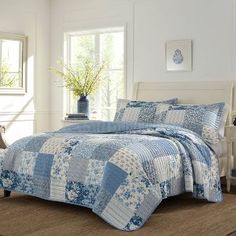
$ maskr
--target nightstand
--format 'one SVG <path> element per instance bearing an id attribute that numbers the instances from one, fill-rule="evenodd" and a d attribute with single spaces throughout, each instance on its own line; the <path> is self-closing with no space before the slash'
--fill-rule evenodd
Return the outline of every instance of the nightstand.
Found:
<path id="1" fill-rule="evenodd" d="M 226 134 L 227 150 L 227 173 L 226 177 L 227 181 L 227 191 L 230 192 L 231 181 L 232 179 L 236 179 L 236 177 L 233 177 L 232 175 L 232 171 L 234 163 L 234 158 L 232 154 L 232 150 L 233 142 L 236 142 L 236 126 L 230 125 L 225 127 Z"/>
<path id="2" fill-rule="evenodd" d="M 8 147 L 7 146 L 3 138 L 3 134 L 5 133 L 5 127 L 0 125 L 0 149 L 4 149 Z"/>
<path id="3" fill-rule="evenodd" d="M 62 126 L 64 127 L 75 124 L 82 124 L 94 122 L 99 120 L 64 120 L 66 119 L 62 120 Z"/>

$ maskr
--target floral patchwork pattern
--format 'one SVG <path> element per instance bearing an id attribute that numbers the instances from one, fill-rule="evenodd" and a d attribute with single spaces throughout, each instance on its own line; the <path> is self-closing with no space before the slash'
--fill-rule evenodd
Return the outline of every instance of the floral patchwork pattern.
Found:
<path id="1" fill-rule="evenodd" d="M 134 151 L 127 148 L 122 148 L 116 152 L 111 158 L 109 161 L 127 172 L 127 173 L 131 173 L 136 171 L 136 170 L 140 169 L 140 163 L 138 157 L 138 156 Z"/>
<path id="2" fill-rule="evenodd" d="M 71 157 L 71 153 L 76 147 L 79 143 L 79 140 L 78 140 L 74 138 L 70 138 L 72 139 L 67 139 L 64 141 L 63 148 L 61 148 L 61 152 L 55 155 L 55 157 L 53 160 L 52 168 L 51 172 L 51 176 L 55 179 L 60 180 L 66 180 L 67 173 L 69 169 L 69 163 L 72 156 Z M 61 143 L 61 139 L 59 139 L 60 144 Z M 56 139 L 53 139 L 53 143 L 55 140 Z"/>
<path id="3" fill-rule="evenodd" d="M 147 107 L 151 106 L 155 105 L 154 106 L 159 103 L 178 104 L 177 103 L 177 98 L 172 98 L 174 99 L 171 99 L 163 101 L 150 102 L 148 101 L 139 101 L 124 99 L 118 99 L 117 104 L 117 112 L 118 112 L 122 109 L 128 107 Z"/>
<path id="4" fill-rule="evenodd" d="M 51 171 L 51 176 L 55 179 L 66 179 L 66 177 L 69 167 L 69 161 L 71 158 L 71 156 L 65 154 L 61 154 L 59 155 L 55 155 L 55 159 L 54 157 Z"/>
<path id="5" fill-rule="evenodd" d="M 19 157 L 21 160 L 20 165 L 19 163 L 19 168 L 17 172 L 21 174 L 26 174 L 32 176 L 33 176 L 33 173 L 36 161 L 37 155 L 37 153 L 27 152 L 22 152 Z"/>
<path id="6" fill-rule="evenodd" d="M 193 196 L 215 202 L 222 201 L 218 164 L 216 157 L 199 135 L 189 130 L 175 126 L 159 124 L 114 122 L 103 122 L 92 125 L 82 125 L 66 127 L 59 131 L 25 138 L 16 142 L 5 151 L 0 153 L 0 187 L 10 191 L 17 191 L 50 200 L 54 200 L 88 207 L 107 222 L 119 229 L 129 231 L 138 229 L 143 225 L 163 198 L 178 194 L 184 191 L 193 191 Z M 166 111 L 166 106 L 158 110 Z M 139 109 L 137 103 L 132 105 Z M 177 120 L 182 120 L 182 114 Z M 152 106 L 140 109 L 153 108 Z"/>
<path id="7" fill-rule="evenodd" d="M 126 179 L 120 186 L 117 190 L 115 194 L 116 199 L 118 199 L 124 205 L 128 208 L 134 211 L 137 210 L 144 199 L 145 195 L 146 195 L 150 192 L 149 187 L 151 184 L 149 180 L 145 177 L 143 173 L 138 173 L 140 174 L 134 177 L 133 175 L 127 177 Z"/>
<path id="8" fill-rule="evenodd" d="M 143 122 L 152 123 L 154 118 L 155 112 L 158 110 L 162 110 L 160 104 L 176 104 L 177 102 L 177 98 L 159 102 L 136 101 L 124 99 L 119 99 L 117 103 L 117 110 L 115 116 L 114 121 L 126 121 Z"/>
<path id="9" fill-rule="evenodd" d="M 33 194 L 33 181 L 32 176 L 27 175 L 23 174 L 18 174 L 12 171 L 3 171 L 1 176 L 3 187 L 8 190 L 10 190 L 14 189 L 14 191 L 22 192 L 28 194 Z"/>
<path id="10" fill-rule="evenodd" d="M 131 219 L 130 221 L 125 228 L 126 232 L 127 231 L 135 230 L 138 226 L 138 228 L 144 223 L 142 218 L 139 216 L 135 214 Z"/>
<path id="11" fill-rule="evenodd" d="M 221 137 L 219 132 L 222 121 L 223 123 L 224 111 L 224 103 L 215 103 L 217 104 L 203 105 L 170 105 L 167 111 L 156 114 L 156 117 L 154 118 L 154 122 L 179 126 L 193 131 L 200 135 L 205 141 L 211 144 L 215 144 L 219 142 Z"/>
<path id="12" fill-rule="evenodd" d="M 53 154 L 59 153 L 63 151 L 64 140 L 65 139 L 61 137 L 59 138 L 52 138 L 48 141 L 46 141 L 43 145 L 40 150 L 40 152 L 44 153 Z"/>
<path id="13" fill-rule="evenodd" d="M 88 207 L 92 207 L 94 205 L 97 193 L 99 192 L 99 186 L 97 185 L 85 185 L 78 182 L 68 182 L 66 186 L 66 197 L 67 201 L 71 203 L 80 205 Z"/>
<path id="14" fill-rule="evenodd" d="M 127 107 L 120 110 L 116 115 L 114 121 L 131 122 L 150 123 L 154 123 L 156 114 L 158 110 L 164 110 L 170 106 L 170 104 L 159 103 L 149 106 L 145 106 L 141 107 L 137 106 L 127 106 Z"/>
<path id="15" fill-rule="evenodd" d="M 96 185 L 100 185 L 100 184 L 102 180 L 104 169 L 106 162 L 101 161 L 97 160 L 90 160 L 88 164 L 87 174 L 85 178 L 85 184 L 89 185 L 90 184 Z"/>

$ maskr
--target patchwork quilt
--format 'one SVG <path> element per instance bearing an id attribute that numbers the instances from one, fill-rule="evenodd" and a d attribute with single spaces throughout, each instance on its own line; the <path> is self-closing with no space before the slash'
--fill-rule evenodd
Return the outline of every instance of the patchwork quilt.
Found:
<path id="1" fill-rule="evenodd" d="M 204 199 L 213 202 L 222 202 L 222 196 L 217 159 L 214 153 L 198 135 L 192 131 L 174 126 L 157 124 L 114 122 L 96 122 L 87 124 L 68 126 L 56 132 L 46 133 L 24 138 L 14 143 L 4 152 L 0 153 L 0 188 L 11 191 L 21 192 L 45 199 L 69 203 L 91 208 L 96 214 L 115 227 L 121 230 L 130 231 L 140 228 L 147 220 L 163 199 L 187 191 L 192 192 L 194 197 Z"/>

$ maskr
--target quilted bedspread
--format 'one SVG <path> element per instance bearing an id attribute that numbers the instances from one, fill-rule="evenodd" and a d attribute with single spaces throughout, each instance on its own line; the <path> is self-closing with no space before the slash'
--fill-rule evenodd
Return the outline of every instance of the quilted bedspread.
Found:
<path id="1" fill-rule="evenodd" d="M 56 132 L 41 134 L 24 138 L 14 143 L 4 152 L 0 153 L 0 188 L 11 191 L 21 192 L 45 199 L 84 206 L 92 209 L 96 214 L 115 227 L 122 230 L 129 231 L 138 229 L 144 224 L 163 199 L 187 191 L 192 192 L 194 197 L 214 202 L 222 202 L 222 196 L 218 166 L 218 161 L 215 155 L 198 135 L 188 130 L 173 126 L 153 124 L 136 124 L 120 122 L 97 122 L 88 124 L 68 126 Z"/>

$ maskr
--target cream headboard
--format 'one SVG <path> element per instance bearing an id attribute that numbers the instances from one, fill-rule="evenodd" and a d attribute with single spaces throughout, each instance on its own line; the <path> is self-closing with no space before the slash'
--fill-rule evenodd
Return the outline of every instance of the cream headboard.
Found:
<path id="1" fill-rule="evenodd" d="M 166 82 L 160 81 L 162 82 L 140 82 L 136 83 L 134 91 L 133 98 L 137 100 L 147 100 L 152 101 L 159 100 L 157 101 L 173 98 L 178 98 L 178 103 L 189 104 L 206 104 L 220 102 L 224 102 L 228 105 L 229 109 L 229 114 L 231 114 L 233 109 L 233 101 L 234 81 L 193 81 L 170 81 Z M 231 122 L 231 119 L 228 120 Z"/>

